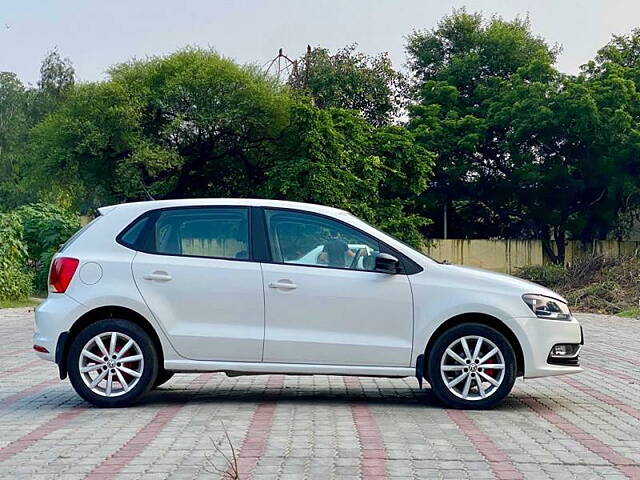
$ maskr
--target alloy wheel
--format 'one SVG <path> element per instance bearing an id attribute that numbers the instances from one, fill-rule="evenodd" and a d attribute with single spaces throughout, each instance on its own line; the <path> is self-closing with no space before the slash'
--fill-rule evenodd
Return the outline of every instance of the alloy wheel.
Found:
<path id="1" fill-rule="evenodd" d="M 79 356 L 79 371 L 84 384 L 93 392 L 104 397 L 114 397 L 122 395 L 132 390 L 138 382 L 144 370 L 144 358 L 140 346 L 129 336 L 120 332 L 111 331 L 98 334 L 86 343 Z"/>
<path id="2" fill-rule="evenodd" d="M 442 378 L 449 391 L 461 399 L 474 401 L 484 399 L 494 394 L 503 382 L 505 375 L 505 362 L 503 354 L 494 342 L 482 336 L 474 335 L 468 335 L 457 339 L 449 345 L 442 356 L 440 368 Z"/>

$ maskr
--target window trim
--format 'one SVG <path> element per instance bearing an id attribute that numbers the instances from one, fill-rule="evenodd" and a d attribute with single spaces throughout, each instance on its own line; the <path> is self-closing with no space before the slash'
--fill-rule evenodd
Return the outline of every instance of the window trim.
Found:
<path id="1" fill-rule="evenodd" d="M 260 206 L 262 207 L 253 207 L 261 217 L 264 228 L 266 250 L 272 257 L 270 246 L 270 238 L 269 229 L 266 223 L 266 210 L 274 210 L 305 214 L 311 215 L 336 222 L 346 227 L 354 230 L 362 235 L 379 243 L 381 253 L 388 253 L 397 257 L 400 264 L 400 271 L 396 274 L 405 275 L 412 275 L 423 271 L 423 267 L 418 264 L 403 254 L 380 239 L 347 222 L 335 217 L 316 212 L 285 207 Z M 301 264 L 274 261 L 271 257 L 269 260 L 260 260 L 261 263 L 299 267 L 306 267 L 322 269 L 328 269 L 344 271 L 373 273 L 378 274 L 389 275 L 388 273 L 380 272 L 373 270 L 361 270 L 342 267 Z M 408 269 L 406 264 L 407 260 L 413 268 Z"/>
<path id="2" fill-rule="evenodd" d="M 116 242 L 126 248 L 151 255 L 156 255 L 174 257 L 209 259 L 230 261 L 247 262 L 257 262 L 254 260 L 253 228 L 252 216 L 254 207 L 241 205 L 186 205 L 184 206 L 163 207 L 148 210 L 139 215 L 124 228 L 116 237 Z M 248 254 L 248 258 L 234 258 L 214 256 L 195 255 L 179 254 L 156 252 L 142 245 L 139 239 L 133 244 L 129 244 L 121 239 L 136 223 L 146 217 L 149 217 L 150 221 L 144 226 L 140 235 L 141 238 L 148 239 L 155 236 L 155 226 L 160 215 L 163 211 L 178 210 L 186 210 L 188 209 L 241 209 L 247 211 L 247 225 L 248 237 L 247 242 Z"/>

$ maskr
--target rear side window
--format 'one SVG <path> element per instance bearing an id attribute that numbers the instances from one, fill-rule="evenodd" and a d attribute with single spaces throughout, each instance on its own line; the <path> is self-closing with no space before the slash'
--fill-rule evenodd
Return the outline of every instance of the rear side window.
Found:
<path id="1" fill-rule="evenodd" d="M 177 208 L 150 212 L 131 225 L 119 238 L 120 243 L 135 249 L 150 253 L 170 255 L 236 259 L 249 259 L 249 235 L 248 208 L 209 207 L 199 208 Z"/>

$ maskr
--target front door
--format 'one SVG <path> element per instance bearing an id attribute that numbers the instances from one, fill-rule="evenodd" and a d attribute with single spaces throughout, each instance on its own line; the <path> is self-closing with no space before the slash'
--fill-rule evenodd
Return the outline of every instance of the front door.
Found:
<path id="1" fill-rule="evenodd" d="M 265 295 L 265 329 L 264 362 L 274 362 L 337 365 L 387 366 L 409 366 L 412 348 L 413 320 L 412 294 L 407 276 L 400 274 L 393 275 L 373 271 L 375 254 L 381 249 L 378 241 L 340 222 L 312 213 L 268 208 L 265 213 L 269 245 L 273 262 L 262 264 Z"/>
<path id="2" fill-rule="evenodd" d="M 143 251 L 136 254 L 132 267 L 136 285 L 153 314 L 163 327 L 175 349 L 186 358 L 197 360 L 238 361 L 261 361 L 264 329 L 264 303 L 260 263 L 249 261 L 248 209 L 229 207 L 199 207 L 195 208 L 174 208 L 152 212 L 152 226 L 146 229 L 150 238 Z"/>

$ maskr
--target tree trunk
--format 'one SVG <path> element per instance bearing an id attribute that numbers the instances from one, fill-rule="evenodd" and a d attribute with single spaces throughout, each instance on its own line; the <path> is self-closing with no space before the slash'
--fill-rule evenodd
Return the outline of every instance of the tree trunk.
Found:
<path id="1" fill-rule="evenodd" d="M 554 237 L 556 245 L 557 257 L 557 264 L 563 265 L 565 264 L 566 244 L 566 232 L 564 226 L 559 226 L 554 229 Z"/>
<path id="2" fill-rule="evenodd" d="M 545 232 L 541 237 L 541 239 L 543 250 L 546 255 L 554 264 L 558 264 L 559 262 L 558 256 L 554 250 L 549 237 L 548 233 Z"/>

